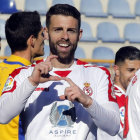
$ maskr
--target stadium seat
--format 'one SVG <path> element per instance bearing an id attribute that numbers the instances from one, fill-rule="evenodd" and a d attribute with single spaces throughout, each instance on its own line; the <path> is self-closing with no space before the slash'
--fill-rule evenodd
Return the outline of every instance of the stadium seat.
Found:
<path id="1" fill-rule="evenodd" d="M 85 22 L 81 22 L 81 29 L 83 29 L 83 32 L 82 37 L 80 41 L 83 42 L 97 42 L 97 38 L 93 38 L 92 32 L 91 28 L 89 24 Z"/>
<path id="2" fill-rule="evenodd" d="M 7 38 L 5 36 L 5 21 L 1 19 L 0 20 L 0 35 L 2 39 L 3 39 Z"/>
<path id="3" fill-rule="evenodd" d="M 34 10 L 38 11 L 41 15 L 46 15 L 48 8 L 47 10 L 47 5 L 46 0 L 25 0 L 25 6 L 24 7 L 25 11 L 36 11 Z"/>
<path id="4" fill-rule="evenodd" d="M 0 13 L 3 14 L 11 14 L 19 11 L 21 11 L 16 9 L 16 5 L 14 0 L 0 0 Z"/>
<path id="5" fill-rule="evenodd" d="M 90 17 L 106 17 L 109 15 L 105 13 L 103 13 L 102 6 L 100 0 L 81 0 L 80 6 L 80 10 L 81 14 L 85 14 L 85 16 Z"/>
<path id="6" fill-rule="evenodd" d="M 75 58 L 80 59 L 85 59 L 86 57 L 85 58 L 85 53 L 83 49 L 81 47 L 77 47 L 76 51 L 75 52 Z"/>
<path id="7" fill-rule="evenodd" d="M 49 56 L 50 52 L 50 47 L 48 45 L 44 45 L 44 52 L 45 52 L 43 56 L 44 57 Z"/>
<path id="8" fill-rule="evenodd" d="M 6 46 L 4 52 L 4 56 L 10 56 L 11 54 L 11 50 L 9 46 Z"/>
<path id="9" fill-rule="evenodd" d="M 92 59 L 96 59 L 107 60 L 114 60 L 115 56 L 113 51 L 109 48 L 105 47 L 100 47 L 102 46 L 98 47 L 93 50 Z M 108 63 L 96 63 L 96 65 L 101 66 L 108 67 L 111 65 Z"/>
<path id="10" fill-rule="evenodd" d="M 53 0 L 53 4 L 51 5 L 60 4 L 68 4 L 74 6 L 74 4 L 73 0 Z"/>
<path id="11" fill-rule="evenodd" d="M 127 1 L 125 0 L 109 0 L 108 5 L 108 14 L 112 15 L 114 18 L 136 18 L 134 17 L 136 16 L 131 14 L 129 5 Z"/>
<path id="12" fill-rule="evenodd" d="M 140 16 L 140 0 L 137 0 L 135 4 L 135 14 L 136 16 Z"/>
<path id="13" fill-rule="evenodd" d="M 131 43 L 140 43 L 140 24 L 136 23 L 129 23 L 127 24 L 126 25 L 124 31 L 124 39 L 129 41 Z"/>
<path id="14" fill-rule="evenodd" d="M 99 23 L 97 29 L 97 38 L 101 40 L 103 41 L 101 42 L 113 42 L 120 43 L 124 43 L 125 40 L 120 38 L 119 31 L 117 27 L 114 23 L 106 22 L 101 22 L 103 23 Z"/>

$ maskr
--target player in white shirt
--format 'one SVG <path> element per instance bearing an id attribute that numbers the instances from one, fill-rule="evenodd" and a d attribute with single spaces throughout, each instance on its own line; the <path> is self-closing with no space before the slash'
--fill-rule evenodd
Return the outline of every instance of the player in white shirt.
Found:
<path id="1" fill-rule="evenodd" d="M 117 134 L 119 130 L 119 125 L 120 119 L 118 105 L 114 102 L 116 101 L 112 96 L 112 85 L 110 73 L 105 67 L 96 67 L 76 59 L 74 59 L 74 53 L 77 47 L 77 44 L 82 35 L 82 30 L 80 27 L 81 20 L 79 11 L 70 5 L 64 4 L 57 4 L 48 11 L 46 20 L 47 28 L 45 28 L 46 34 L 46 38 L 49 39 L 50 51 L 50 56 L 39 62 L 28 67 L 23 67 L 15 70 L 9 77 L 3 90 L 3 94 L 0 98 L 0 123 L 8 123 L 12 118 L 18 114 L 20 114 L 22 122 L 26 140 L 86 140 L 104 140 L 102 133 L 103 131 L 111 135 Z"/>
<path id="2" fill-rule="evenodd" d="M 120 129 L 117 135 L 115 136 L 111 136 L 107 134 L 105 134 L 106 140 L 122 140 L 123 138 L 123 131 L 124 121 L 125 103 L 125 93 L 128 85 L 131 79 L 134 75 L 136 71 L 140 68 L 140 51 L 136 47 L 130 46 L 126 46 L 121 48 L 116 52 L 115 58 L 114 73 L 115 71 L 114 84 L 114 89 L 113 96 L 119 106 L 120 112 Z"/>
<path id="3" fill-rule="evenodd" d="M 126 98 L 125 105 L 126 109 L 125 114 L 125 123 L 124 136 L 124 140 L 140 140 L 140 68 L 135 74 L 135 75 L 131 81 L 126 92 Z"/>

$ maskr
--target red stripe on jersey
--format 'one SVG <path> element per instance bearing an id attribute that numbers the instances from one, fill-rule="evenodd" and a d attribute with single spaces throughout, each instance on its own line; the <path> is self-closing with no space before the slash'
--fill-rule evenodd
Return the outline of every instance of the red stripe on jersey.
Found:
<path id="1" fill-rule="evenodd" d="M 108 95 L 109 101 L 117 102 L 116 99 L 113 98 L 111 94 L 112 94 L 112 86 L 111 77 L 110 73 L 108 69 L 104 67 L 98 67 L 101 69 L 105 71 L 108 76 L 109 83 L 108 86 Z"/>
<path id="2" fill-rule="evenodd" d="M 129 122 L 128 118 L 129 120 L 128 115 L 128 95 L 125 99 L 125 116 L 124 129 L 123 138 L 126 138 L 129 130 Z"/>
<path id="3" fill-rule="evenodd" d="M 15 76 L 19 74 L 22 69 L 28 69 L 29 67 L 30 66 L 26 66 L 24 67 L 18 68 L 13 71 L 10 75 L 11 76 L 14 78 Z"/>
<path id="4" fill-rule="evenodd" d="M 45 62 L 44 61 L 42 58 L 41 60 L 37 60 L 36 63 L 37 64 L 41 62 Z"/>
<path id="5" fill-rule="evenodd" d="M 8 92 L 13 92 L 16 88 L 16 82 L 15 80 L 12 88 L 13 89 L 6 91 L 2 92 L 2 95 Z"/>
<path id="6" fill-rule="evenodd" d="M 71 71 L 72 70 L 69 70 L 65 71 L 55 71 L 53 72 L 62 77 L 66 77 Z"/>
<path id="7" fill-rule="evenodd" d="M 89 64 L 87 62 L 83 62 L 83 61 L 77 59 L 77 65 L 82 65 Z"/>

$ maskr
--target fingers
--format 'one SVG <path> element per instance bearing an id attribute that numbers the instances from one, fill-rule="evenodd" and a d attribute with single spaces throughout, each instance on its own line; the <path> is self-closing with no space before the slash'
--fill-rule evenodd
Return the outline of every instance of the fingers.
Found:
<path id="1" fill-rule="evenodd" d="M 68 82 L 70 86 L 75 86 L 76 85 L 71 79 L 66 77 L 62 77 L 62 80 L 64 80 Z"/>
<path id="2" fill-rule="evenodd" d="M 45 61 L 46 62 L 50 61 L 49 62 L 52 60 L 51 59 L 59 57 L 55 55 L 50 55 L 50 57 L 49 55 Z"/>
<path id="3" fill-rule="evenodd" d="M 55 76 L 50 76 L 49 79 L 49 81 L 60 81 L 61 79 L 61 77 Z"/>

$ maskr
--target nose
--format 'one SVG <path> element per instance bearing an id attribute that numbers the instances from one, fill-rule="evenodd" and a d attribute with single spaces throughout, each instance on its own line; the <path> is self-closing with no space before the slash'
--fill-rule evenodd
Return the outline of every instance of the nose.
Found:
<path id="1" fill-rule="evenodd" d="M 69 38 L 68 34 L 65 30 L 62 34 L 62 38 L 66 40 L 70 39 Z"/>

